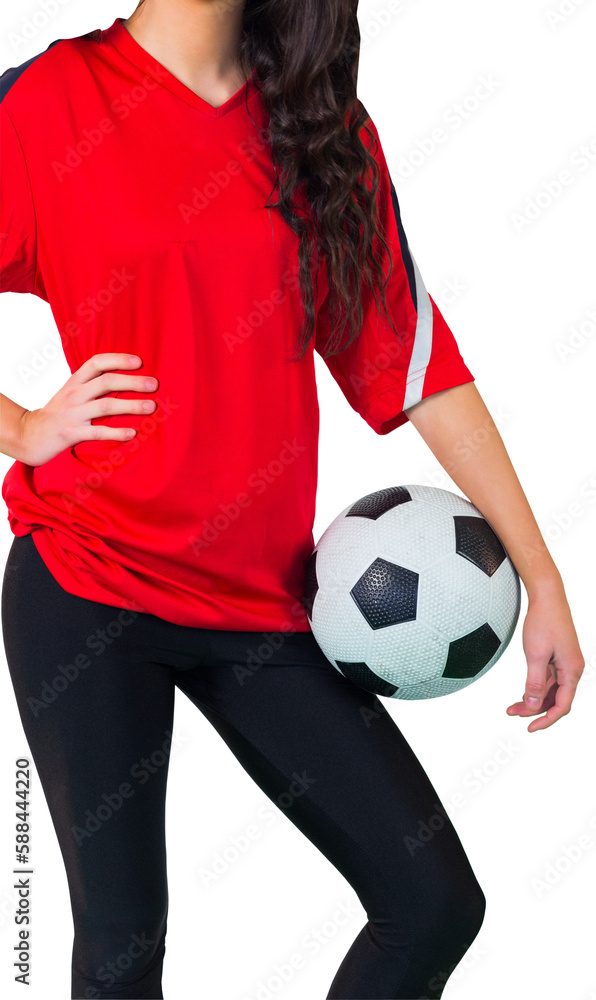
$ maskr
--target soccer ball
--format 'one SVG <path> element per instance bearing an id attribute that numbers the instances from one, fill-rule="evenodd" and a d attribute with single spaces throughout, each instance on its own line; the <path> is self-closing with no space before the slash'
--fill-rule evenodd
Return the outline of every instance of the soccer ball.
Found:
<path id="1" fill-rule="evenodd" d="M 473 503 L 447 490 L 415 484 L 385 488 L 365 496 L 345 508 L 325 530 L 307 563 L 304 605 L 314 637 L 327 658 L 346 677 L 364 690 L 388 697 L 413 700 L 443 696 L 462 689 L 485 675 L 502 655 L 514 633 L 520 610 L 520 578 L 497 534 Z"/>

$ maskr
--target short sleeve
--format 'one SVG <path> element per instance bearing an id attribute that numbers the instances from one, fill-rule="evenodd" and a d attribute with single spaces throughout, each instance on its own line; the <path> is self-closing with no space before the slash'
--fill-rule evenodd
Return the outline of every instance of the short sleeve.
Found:
<path id="1" fill-rule="evenodd" d="M 453 334 L 435 302 L 428 293 L 404 232 L 397 196 L 375 126 L 369 117 L 367 122 L 377 141 L 369 146 L 380 169 L 380 184 L 378 193 L 379 215 L 385 240 L 391 251 L 393 269 L 386 286 L 387 308 L 399 333 L 399 337 L 378 310 L 371 289 L 363 290 L 364 321 L 360 333 L 349 347 L 325 359 L 323 352 L 330 333 L 329 290 L 316 313 L 315 346 L 349 403 L 378 434 L 385 434 L 409 420 L 405 410 L 435 392 L 474 380 L 474 376 L 465 363 Z M 385 275 L 388 269 L 384 253 Z"/>
<path id="2" fill-rule="evenodd" d="M 35 279 L 36 257 L 36 219 L 27 167 L 22 148 L 11 118 L 0 102 L 0 292 L 32 292 Z"/>

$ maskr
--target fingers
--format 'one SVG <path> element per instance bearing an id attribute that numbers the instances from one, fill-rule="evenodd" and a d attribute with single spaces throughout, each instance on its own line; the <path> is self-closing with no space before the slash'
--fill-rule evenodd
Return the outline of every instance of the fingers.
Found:
<path id="1" fill-rule="evenodd" d="M 542 698 L 541 703 L 537 708 L 529 706 L 526 695 L 528 690 L 527 688 L 521 701 L 514 703 L 507 708 L 507 713 L 511 715 L 519 715 L 524 717 L 544 711 L 554 705 L 557 686 L 557 682 L 554 675 L 550 675 L 547 680 L 546 685 L 546 692 Z"/>
<path id="2" fill-rule="evenodd" d="M 557 687 L 555 704 L 548 709 L 545 715 L 533 720 L 527 728 L 528 732 L 533 732 L 539 729 L 544 729 L 549 727 L 565 715 L 569 713 L 575 693 L 575 686 L 571 684 L 562 684 Z"/>
<path id="3" fill-rule="evenodd" d="M 553 676 L 549 672 L 549 665 L 554 665 L 554 661 L 552 655 L 549 661 L 545 664 L 545 658 L 538 655 L 532 656 L 528 654 L 527 659 L 528 666 L 525 689 L 523 700 L 529 712 L 536 712 L 540 711 L 547 692 L 549 677 Z"/>
<path id="4" fill-rule="evenodd" d="M 117 370 L 138 366 L 141 361 L 140 357 L 116 353 L 93 354 L 77 371 L 73 373 L 64 387 L 61 399 L 65 398 L 69 401 L 87 403 L 103 397 L 108 393 L 125 391 L 144 392 L 155 392 L 160 384 L 156 378 L 145 375 L 126 374 Z M 133 412 L 151 412 L 151 408 L 142 406 L 138 409 L 130 408 Z M 103 411 L 93 411 L 88 419 L 103 415 Z M 128 412 L 128 410 L 116 411 L 108 407 L 105 412 Z"/>
<path id="5" fill-rule="evenodd" d="M 577 683 L 572 677 L 560 683 L 552 682 L 539 710 L 529 709 L 525 701 L 515 703 L 507 708 L 507 714 L 523 717 L 534 715 L 538 712 L 545 713 L 539 718 L 534 718 L 527 728 L 527 732 L 533 732 L 539 729 L 547 728 L 570 712 L 577 687 Z"/>
<path id="6" fill-rule="evenodd" d="M 95 398 L 79 406 L 77 410 L 77 415 L 81 421 L 88 421 L 95 419 L 124 414 L 140 414 L 144 415 L 154 412 L 157 408 L 157 402 L 153 399 L 125 399 L 121 397 L 107 397 Z"/>
<path id="7" fill-rule="evenodd" d="M 137 356 L 119 352 L 107 352 L 93 355 L 82 364 L 72 375 L 73 380 L 79 383 L 85 383 L 96 377 L 104 371 L 130 369 L 138 368 L 142 360 Z"/>
<path id="8" fill-rule="evenodd" d="M 133 428 L 108 426 L 104 425 L 93 425 L 87 430 L 88 436 L 74 443 L 79 444 L 85 441 L 103 441 L 107 440 L 120 441 L 128 441 L 136 435 L 137 431 Z"/>

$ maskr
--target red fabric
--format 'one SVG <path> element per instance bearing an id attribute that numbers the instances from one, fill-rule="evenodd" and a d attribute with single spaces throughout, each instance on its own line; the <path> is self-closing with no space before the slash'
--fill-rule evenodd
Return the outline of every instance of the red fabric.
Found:
<path id="1" fill-rule="evenodd" d="M 99 42 L 82 36 L 59 41 L 29 64 L 13 83 L 0 106 L 2 167 L 0 288 L 4 291 L 30 292 L 49 302 L 71 372 L 95 353 L 117 351 L 140 355 L 143 365 L 134 371 L 159 378 L 157 392 L 110 392 L 125 399 L 154 398 L 159 407 L 148 417 L 127 414 L 95 419 L 94 423 L 136 427 L 140 433 L 130 442 L 81 442 L 38 468 L 15 461 L 4 479 L 2 491 L 14 535 L 31 533 L 46 565 L 66 592 L 118 607 L 141 610 L 182 625 L 239 630 L 309 630 L 302 602 L 306 564 L 313 548 L 319 418 L 312 345 L 300 363 L 286 360 L 296 347 L 302 312 L 297 276 L 297 238 L 274 209 L 265 208 L 276 180 L 269 146 L 258 131 L 268 122 L 253 78 L 219 109 L 214 109 L 146 53 L 117 18 Z M 408 349 L 356 393 L 351 382 L 389 336 L 369 308 L 358 347 L 326 363 L 348 399 L 378 434 L 407 420 L 402 410 Z M 424 382 L 425 394 L 473 379 L 444 320 L 436 310 L 436 348 Z M 390 202 L 384 208 L 394 259 L 390 298 L 398 326 L 411 338 L 416 324 Z M 326 278 L 319 283 L 320 335 L 325 333 Z"/>

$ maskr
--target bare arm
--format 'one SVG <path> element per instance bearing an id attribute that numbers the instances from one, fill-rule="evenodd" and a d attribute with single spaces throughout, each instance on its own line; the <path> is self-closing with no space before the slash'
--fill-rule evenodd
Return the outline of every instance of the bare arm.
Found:
<path id="1" fill-rule="evenodd" d="M 147 394 L 154 392 L 158 385 L 158 380 L 144 375 L 123 374 L 113 369 L 139 368 L 142 358 L 122 353 L 102 353 L 94 355 L 82 364 L 44 407 L 29 410 L 0 394 L 0 451 L 31 466 L 42 465 L 69 447 L 86 440 L 104 440 L 127 441 L 137 433 L 134 427 L 129 428 L 90 423 L 93 419 L 119 414 L 144 414 L 154 411 L 157 405 L 155 400 L 142 399 L 134 400 L 110 397 L 106 392 L 132 390 Z"/>
<path id="2" fill-rule="evenodd" d="M 0 393 L 0 452 L 14 459 L 23 461 L 22 438 L 23 416 L 28 410 Z"/>
<path id="3" fill-rule="evenodd" d="M 524 700 L 508 707 L 508 714 L 530 715 L 547 710 L 546 715 L 532 722 L 528 732 L 547 727 L 569 711 L 585 662 L 582 656 L 560 574 L 549 552 L 497 428 L 475 384 L 469 382 L 430 395 L 404 412 L 450 477 L 490 523 L 502 541 L 528 593 L 529 605 L 523 633 L 524 651 L 529 665 Z M 537 705 L 527 700 L 533 697 L 538 699 Z"/>

